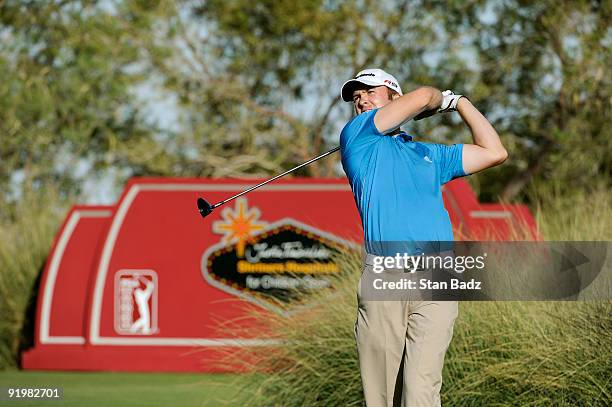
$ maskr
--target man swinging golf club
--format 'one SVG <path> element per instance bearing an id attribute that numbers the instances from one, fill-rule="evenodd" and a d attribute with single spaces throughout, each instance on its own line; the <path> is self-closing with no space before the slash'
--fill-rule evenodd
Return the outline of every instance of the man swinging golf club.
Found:
<path id="1" fill-rule="evenodd" d="M 508 157 L 496 131 L 484 116 L 463 96 L 425 86 L 404 95 L 395 77 L 380 69 L 365 69 L 342 85 L 341 96 L 344 101 L 353 103 L 356 114 L 345 126 L 340 137 L 342 164 L 352 189 L 362 222 L 366 251 L 363 272 L 372 272 L 374 256 L 386 242 L 447 242 L 453 240 L 451 222 L 443 205 L 441 187 L 452 179 L 474 173 L 499 164 Z M 444 356 L 449 345 L 458 308 L 457 301 L 376 301 L 359 298 L 355 330 L 364 395 L 367 407 L 390 406 L 399 403 L 403 406 L 439 406 Z M 446 145 L 418 142 L 398 128 L 406 121 L 456 110 L 472 132 L 473 144 Z M 415 255 L 422 247 L 415 248 Z"/>

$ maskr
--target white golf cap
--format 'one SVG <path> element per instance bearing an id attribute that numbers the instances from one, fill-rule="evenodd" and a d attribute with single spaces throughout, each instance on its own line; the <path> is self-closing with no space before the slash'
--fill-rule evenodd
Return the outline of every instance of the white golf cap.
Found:
<path id="1" fill-rule="evenodd" d="M 341 97 L 346 102 L 352 101 L 352 94 L 356 86 L 362 84 L 373 86 L 385 86 L 401 95 L 403 94 L 398 82 L 396 78 L 388 73 L 381 69 L 366 69 L 359 72 L 354 78 L 349 80 L 344 83 L 341 89 Z"/>

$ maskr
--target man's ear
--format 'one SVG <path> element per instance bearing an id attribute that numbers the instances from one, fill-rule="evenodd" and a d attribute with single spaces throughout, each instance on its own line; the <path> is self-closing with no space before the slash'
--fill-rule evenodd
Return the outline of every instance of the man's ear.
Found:
<path id="1" fill-rule="evenodd" d="M 392 96 L 392 100 L 395 100 L 399 98 L 400 97 L 399 93 L 395 93 L 395 91 Z"/>

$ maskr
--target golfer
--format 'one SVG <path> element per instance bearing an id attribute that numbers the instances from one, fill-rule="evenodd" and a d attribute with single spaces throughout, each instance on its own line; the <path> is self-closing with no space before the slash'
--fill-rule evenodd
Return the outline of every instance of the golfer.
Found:
<path id="1" fill-rule="evenodd" d="M 381 69 L 365 69 L 342 85 L 341 96 L 344 101 L 353 103 L 356 114 L 343 128 L 340 140 L 343 167 L 351 186 L 362 221 L 366 251 L 363 273 L 372 270 L 373 251 L 384 250 L 384 242 L 448 242 L 453 240 L 451 222 L 443 205 L 441 187 L 454 178 L 471 174 L 502 163 L 508 155 L 493 127 L 466 97 L 425 86 L 404 95 L 396 78 Z M 365 301 L 358 296 L 358 310 L 355 330 L 364 395 L 367 407 L 390 406 L 440 406 L 440 394 L 444 357 L 450 342 L 458 309 L 457 301 Z M 411 136 L 399 130 L 406 121 L 457 110 L 471 131 L 474 144 L 444 145 L 414 141 Z M 414 247 L 418 252 L 424 248 Z"/>

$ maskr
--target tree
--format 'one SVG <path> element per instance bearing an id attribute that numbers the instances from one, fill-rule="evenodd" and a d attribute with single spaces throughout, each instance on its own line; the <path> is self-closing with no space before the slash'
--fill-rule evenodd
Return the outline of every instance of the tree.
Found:
<path id="1" fill-rule="evenodd" d="M 595 1 L 487 1 L 459 5 L 450 10 L 445 24 L 452 36 L 467 39 L 470 46 L 477 52 L 479 68 L 474 78 L 473 95 L 482 108 L 495 114 L 497 127 L 503 138 L 511 147 L 511 158 L 499 174 L 496 188 L 491 190 L 507 200 L 521 196 L 530 182 L 544 184 L 560 181 L 566 190 L 590 188 L 601 181 L 609 188 L 612 163 L 612 135 L 606 123 L 610 115 L 610 78 L 604 74 L 610 64 L 611 33 L 608 23 L 611 17 L 610 3 Z"/>
<path id="2" fill-rule="evenodd" d="M 78 168 L 94 168 L 84 175 L 95 176 L 97 170 L 111 166 L 129 166 L 126 150 L 152 142 L 153 129 L 147 127 L 139 116 L 139 110 L 130 93 L 131 87 L 142 79 L 144 73 L 137 65 L 141 59 L 140 51 L 134 38 L 150 31 L 154 13 L 144 11 L 133 4 L 126 4 L 115 10 L 108 10 L 91 1 L 21 1 L 0 1 L 0 4 L 0 75 L 0 131 L 2 139 L 0 146 L 0 190 L 4 191 L 2 198 L 8 199 L 7 189 L 17 174 L 21 176 L 20 187 L 33 188 L 49 183 L 60 185 L 65 192 L 79 190 Z"/>
<path id="3" fill-rule="evenodd" d="M 61 182 L 67 191 L 77 189 L 83 179 L 74 176 L 74 167 L 92 165 L 91 177 L 111 167 L 123 178 L 132 175 L 228 176 L 264 176 L 290 168 L 336 145 L 341 127 L 352 115 L 352 106 L 341 102 L 338 93 L 342 82 L 364 67 L 382 67 L 397 76 L 405 92 L 425 84 L 466 94 L 491 119 L 510 151 L 510 159 L 502 166 L 470 178 L 485 199 L 520 199 L 529 183 L 546 184 L 560 179 L 570 189 L 589 190 L 595 178 L 609 185 L 612 142 L 606 124 L 610 106 L 610 80 L 605 74 L 610 58 L 609 2 L 590 1 L 528 2 L 517 0 L 480 0 L 464 2 L 306 0 L 299 2 L 245 0 L 192 2 L 122 0 L 117 2 L 71 1 L 44 2 L 0 1 L 0 31 L 4 39 L 0 46 L 0 72 L 6 80 L 0 83 L 0 123 L 3 139 L 0 145 L 0 187 L 19 173 L 32 182 Z M 407 130 L 421 140 L 450 143 L 470 141 L 468 129 L 455 116 L 445 115 L 407 124 Z M 341 175 L 336 155 L 304 169 L 300 175 L 323 176 Z M 150 114 L 137 90 L 147 86 L 144 98 L 161 97 L 170 107 Z"/>
<path id="4" fill-rule="evenodd" d="M 177 135 L 177 151 L 191 152 L 182 156 L 179 167 L 183 169 L 182 174 L 214 176 L 255 174 L 264 175 L 288 168 L 319 154 L 337 143 L 340 126 L 351 114 L 351 107 L 339 102 L 339 84 L 358 70 L 369 65 L 384 65 L 404 78 L 410 73 L 416 82 L 426 82 L 430 75 L 422 63 L 426 46 L 414 47 L 415 43 L 426 43 L 435 37 L 433 28 L 428 25 L 425 9 L 407 7 L 407 2 L 395 7 L 390 3 L 381 8 L 375 1 L 350 2 L 311 0 L 301 2 L 251 1 L 244 0 L 228 2 L 214 0 L 180 9 L 167 23 L 168 39 L 177 45 L 173 57 L 153 61 L 169 93 L 179 95 L 180 107 L 186 114 L 184 131 Z M 335 168 L 337 157 L 307 168 L 303 174 L 318 176 L 340 175 Z"/>
<path id="5" fill-rule="evenodd" d="M 169 89 L 180 94 L 184 107 L 191 108 L 188 133 L 182 143 L 195 149 L 197 159 L 182 162 L 189 173 L 200 175 L 238 175 L 272 172 L 279 166 L 286 168 L 318 154 L 336 143 L 340 127 L 350 116 L 350 106 L 339 103 L 337 92 L 341 82 L 363 67 L 381 66 L 397 75 L 406 90 L 425 84 L 464 92 L 494 123 L 511 152 L 511 158 L 503 167 L 477 175 L 483 198 L 492 199 L 499 195 L 508 200 L 521 196 L 529 182 L 548 182 L 553 179 L 565 179 L 569 188 L 589 188 L 593 179 L 610 172 L 610 136 L 605 124 L 609 113 L 609 81 L 604 74 L 610 56 L 609 7 L 607 3 L 582 1 L 550 2 L 497 1 L 453 2 L 348 2 L 311 0 L 303 2 L 249 1 L 213 1 L 186 7 L 174 21 L 173 40 L 180 44 L 174 58 L 158 62 Z M 426 140 L 442 142 L 470 142 L 469 133 L 455 117 L 438 117 L 408 126 Z M 309 175 L 334 175 L 333 159 L 307 169 Z"/>

